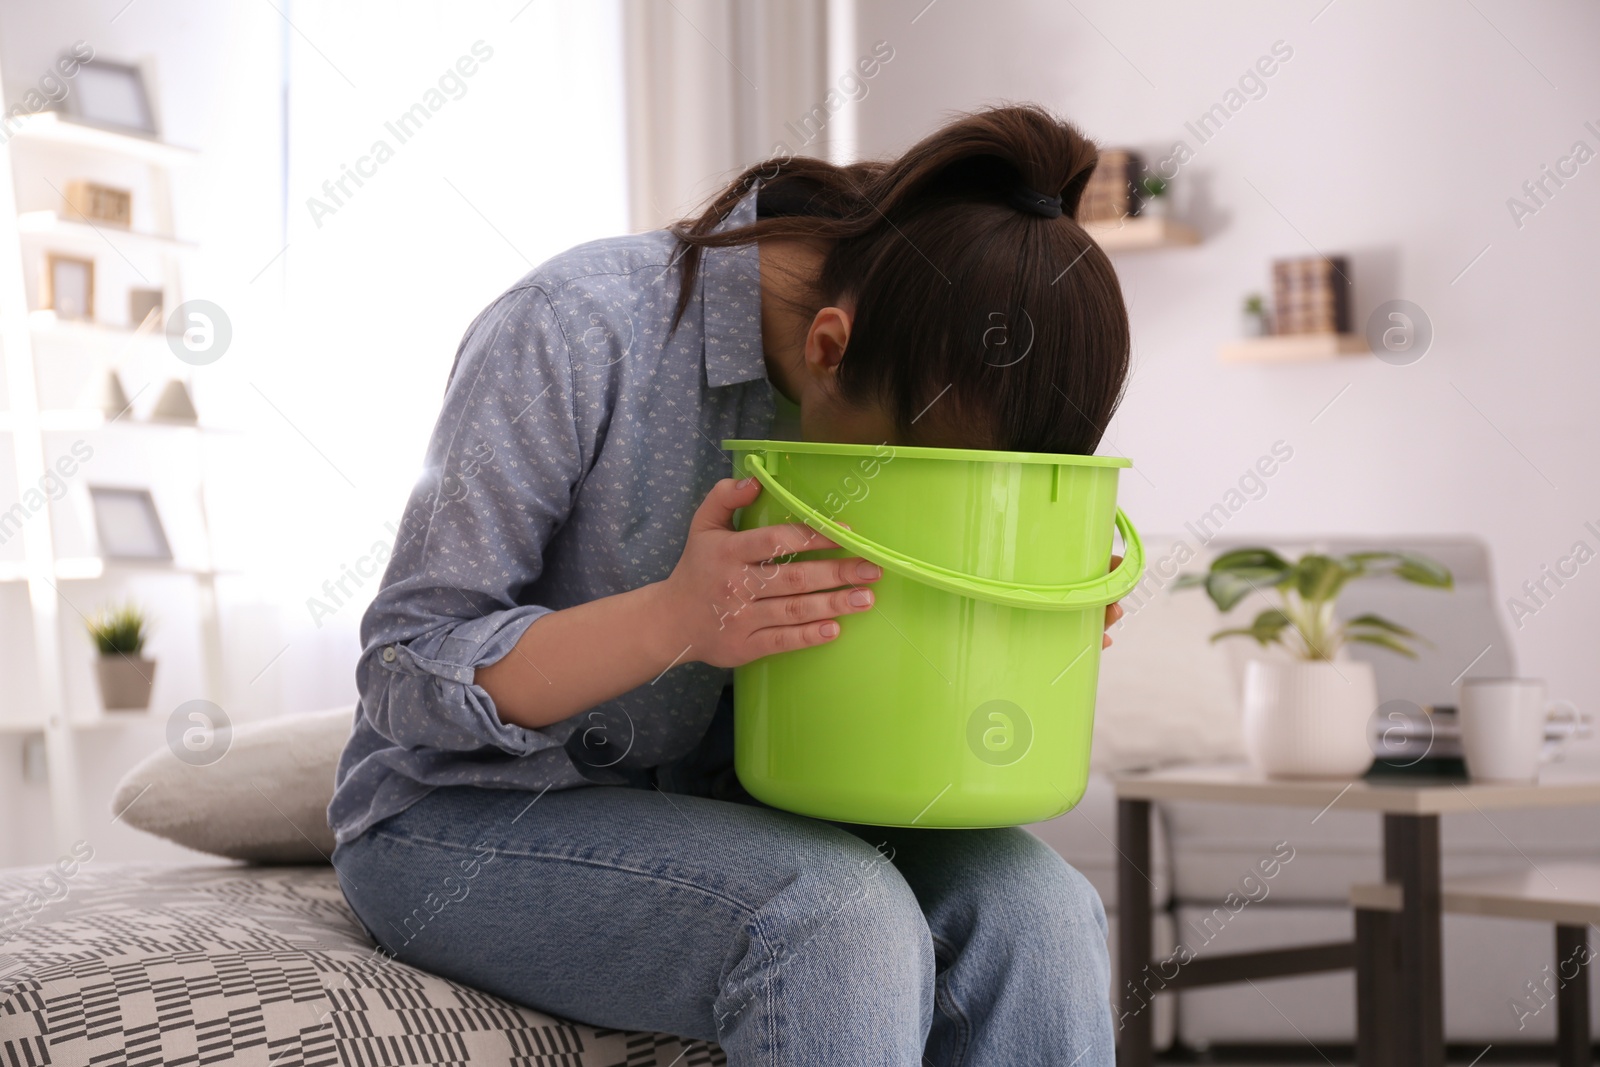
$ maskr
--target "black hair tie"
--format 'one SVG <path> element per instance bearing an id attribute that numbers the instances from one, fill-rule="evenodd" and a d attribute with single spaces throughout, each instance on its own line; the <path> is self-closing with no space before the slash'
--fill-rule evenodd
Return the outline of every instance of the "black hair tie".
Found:
<path id="1" fill-rule="evenodd" d="M 757 194 L 756 205 L 758 218 L 805 216 L 811 214 L 810 206 L 815 190 L 798 182 L 791 181 L 777 184 L 762 183 Z"/>
<path id="2" fill-rule="evenodd" d="M 1021 211 L 1052 219 L 1060 217 L 1063 213 L 1062 199 L 1059 195 L 1048 196 L 1019 183 L 1008 192 L 1008 201 L 1011 206 Z"/>

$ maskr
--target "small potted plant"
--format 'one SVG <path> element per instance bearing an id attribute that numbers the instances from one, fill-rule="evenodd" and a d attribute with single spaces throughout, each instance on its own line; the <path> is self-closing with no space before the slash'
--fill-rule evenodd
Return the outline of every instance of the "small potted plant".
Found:
<path id="1" fill-rule="evenodd" d="M 109 711 L 144 710 L 149 707 L 157 662 L 142 655 L 149 629 L 149 621 L 143 610 L 130 602 L 120 607 L 104 607 L 87 621 L 87 629 L 98 650 L 97 675 L 104 708 Z"/>
<path id="2" fill-rule="evenodd" d="M 1366 728 L 1378 701 L 1371 665 L 1340 656 L 1350 644 L 1369 644 L 1415 658 L 1411 643 L 1422 639 L 1406 627 L 1371 613 L 1340 621 L 1333 612 L 1339 595 L 1348 581 L 1372 577 L 1391 577 L 1436 589 L 1453 589 L 1453 578 L 1447 567 L 1428 557 L 1410 552 L 1365 551 L 1337 557 L 1310 552 L 1292 563 L 1269 548 L 1231 550 L 1217 558 L 1206 573 L 1181 576 L 1178 587 L 1202 586 L 1220 611 L 1229 612 L 1252 592 L 1277 594 L 1280 605 L 1261 611 L 1248 626 L 1221 630 L 1211 640 L 1240 636 L 1254 638 L 1264 650 L 1275 645 L 1288 652 L 1288 658 L 1249 660 L 1243 686 L 1243 731 L 1246 750 L 1253 765 L 1267 776 L 1294 778 L 1353 777 L 1365 773 L 1374 759 Z"/>
<path id="3" fill-rule="evenodd" d="M 1147 174 L 1138 182 L 1141 198 L 1139 214 L 1144 217 L 1163 219 L 1170 217 L 1170 193 L 1171 185 L 1169 181 L 1154 174 Z"/>
<path id="4" fill-rule="evenodd" d="M 1258 337 L 1267 335 L 1270 331 L 1264 297 L 1259 293 L 1250 293 L 1245 298 L 1242 309 L 1242 334 L 1246 337 Z"/>

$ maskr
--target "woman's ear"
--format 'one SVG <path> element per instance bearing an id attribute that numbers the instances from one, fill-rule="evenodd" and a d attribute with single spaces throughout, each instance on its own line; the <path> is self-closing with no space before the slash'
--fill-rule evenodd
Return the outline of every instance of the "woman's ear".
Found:
<path id="1" fill-rule="evenodd" d="M 844 357 L 853 323 L 853 313 L 836 305 L 823 308 L 816 313 L 807 333 L 804 350 L 804 365 L 806 373 L 813 377 L 832 379 Z"/>

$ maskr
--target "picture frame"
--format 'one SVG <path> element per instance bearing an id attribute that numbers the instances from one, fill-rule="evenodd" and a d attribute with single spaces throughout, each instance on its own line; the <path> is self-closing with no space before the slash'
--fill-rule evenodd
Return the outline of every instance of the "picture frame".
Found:
<path id="1" fill-rule="evenodd" d="M 156 315 L 159 330 L 159 323 L 164 317 L 164 293 L 163 289 L 134 287 L 129 290 L 129 328 L 138 329 L 152 312 Z"/>
<path id="2" fill-rule="evenodd" d="M 173 556 L 152 495 L 148 489 L 123 487 L 89 486 L 88 490 L 93 508 L 96 531 L 102 557 L 108 560 L 155 562 L 171 562 Z"/>
<path id="3" fill-rule="evenodd" d="M 136 65 L 112 62 L 97 57 L 80 64 L 72 90 L 63 101 L 65 114 L 75 122 L 145 137 L 156 138 L 158 131 L 141 70 Z"/>
<path id="4" fill-rule="evenodd" d="M 72 180 L 67 183 L 64 198 L 70 212 L 91 221 L 126 229 L 131 226 L 131 194 L 128 190 L 83 180 Z"/>
<path id="5" fill-rule="evenodd" d="M 95 265 L 93 260 L 54 252 L 46 252 L 41 282 L 40 307 L 56 311 L 57 318 L 65 320 L 93 321 L 94 317 L 94 295 Z"/>

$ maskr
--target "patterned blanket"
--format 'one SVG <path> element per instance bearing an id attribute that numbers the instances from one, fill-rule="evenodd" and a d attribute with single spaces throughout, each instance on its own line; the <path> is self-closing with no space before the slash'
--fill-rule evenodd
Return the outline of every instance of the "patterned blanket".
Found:
<path id="1" fill-rule="evenodd" d="M 326 1065 L 413 1065 L 502 1064 L 520 1067 L 709 1067 L 727 1062 L 717 1047 L 664 1035 L 602 1030 L 557 1019 L 408 966 L 379 953 L 345 903 L 331 867 L 177 867 L 84 865 L 67 878 L 48 868 L 0 872 L 0 1064 L 182 1065 L 188 1067 L 223 1062 L 291 1067 Z"/>

